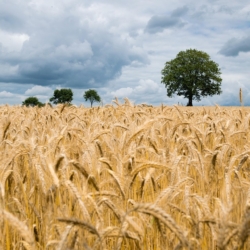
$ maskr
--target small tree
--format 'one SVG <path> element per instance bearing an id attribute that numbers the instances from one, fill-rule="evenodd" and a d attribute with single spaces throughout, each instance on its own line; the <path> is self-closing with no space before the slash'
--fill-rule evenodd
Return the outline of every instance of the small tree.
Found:
<path id="1" fill-rule="evenodd" d="M 171 98 L 175 92 L 179 96 L 183 96 L 188 99 L 187 106 L 193 106 L 192 100 L 196 100 L 200 102 L 201 96 L 210 96 L 222 93 L 221 88 L 221 83 L 222 79 L 220 77 L 221 72 L 217 64 L 211 60 L 208 54 L 204 52 L 193 49 L 188 50 L 179 52 L 176 58 L 166 63 L 164 68 L 162 71 L 162 82 L 165 86 L 167 90 L 167 96 Z"/>
<path id="2" fill-rule="evenodd" d="M 70 104 L 73 99 L 73 93 L 71 89 L 62 89 L 58 90 L 58 89 L 54 91 L 54 96 L 50 98 L 50 101 L 54 103 L 54 104 L 58 104 L 65 103 Z"/>
<path id="3" fill-rule="evenodd" d="M 32 107 L 36 106 L 41 107 L 45 105 L 46 104 L 44 104 L 40 102 L 39 101 L 37 97 L 29 97 L 25 99 L 22 103 L 23 106 Z"/>
<path id="4" fill-rule="evenodd" d="M 96 90 L 89 89 L 88 91 L 85 91 L 83 98 L 84 96 L 86 102 L 87 101 L 89 100 L 91 104 L 91 108 L 93 104 L 93 102 L 101 102 L 101 99 Z"/>

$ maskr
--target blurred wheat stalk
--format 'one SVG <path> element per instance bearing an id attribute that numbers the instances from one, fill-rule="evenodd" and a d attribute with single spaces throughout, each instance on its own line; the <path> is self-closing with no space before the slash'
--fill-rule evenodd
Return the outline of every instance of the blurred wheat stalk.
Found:
<path id="1" fill-rule="evenodd" d="M 239 97 L 241 105 L 241 106 L 245 105 L 243 103 L 243 95 L 242 90 L 240 87 L 239 93 Z"/>

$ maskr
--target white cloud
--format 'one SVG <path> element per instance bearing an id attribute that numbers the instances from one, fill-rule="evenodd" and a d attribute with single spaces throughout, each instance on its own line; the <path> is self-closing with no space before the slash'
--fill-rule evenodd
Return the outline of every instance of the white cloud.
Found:
<path id="1" fill-rule="evenodd" d="M 2 101 L 2 103 L 0 103 L 0 105 L 4 104 L 15 105 L 20 105 L 25 98 L 23 97 L 25 96 L 15 93 L 14 93 L 7 91 L 1 91 L 0 93 L 0 97 Z"/>
<path id="2" fill-rule="evenodd" d="M 153 100 L 157 100 L 159 98 L 163 98 L 161 97 L 166 96 L 166 89 L 165 91 L 163 84 L 162 86 L 150 79 L 146 79 L 146 80 L 141 79 L 136 85 L 132 87 L 120 88 L 115 91 L 112 91 L 110 95 L 111 95 L 113 99 L 115 97 L 120 98 L 124 98 L 126 97 L 138 103 L 142 102 L 146 103 L 147 101 L 148 103 Z"/>
<path id="3" fill-rule="evenodd" d="M 31 87 L 33 88 L 28 89 L 25 91 L 25 95 L 35 96 L 40 95 L 49 95 L 53 94 L 53 90 L 49 87 L 45 87 L 37 85 L 35 86 Z"/>
<path id="4" fill-rule="evenodd" d="M 113 97 L 122 98 L 128 97 L 133 93 L 133 89 L 130 87 L 126 87 L 128 88 L 121 88 L 115 91 L 112 91 L 111 94 Z"/>
<path id="5" fill-rule="evenodd" d="M 15 95 L 9 92 L 5 91 L 1 91 L 0 94 L 0 98 L 13 98 Z"/>
<path id="6" fill-rule="evenodd" d="M 162 89 L 159 84 L 158 84 L 152 80 L 150 79 L 146 79 L 148 80 L 141 80 L 139 81 L 139 85 L 135 87 L 135 93 L 142 94 L 149 93 L 151 94 L 159 92 L 160 89 Z"/>
<path id="7" fill-rule="evenodd" d="M 7 32 L 0 29 L 0 40 L 3 47 L 7 52 L 11 52 L 15 51 L 16 52 L 21 51 L 22 47 L 24 42 L 29 40 L 30 37 L 26 34 L 12 33 Z"/>

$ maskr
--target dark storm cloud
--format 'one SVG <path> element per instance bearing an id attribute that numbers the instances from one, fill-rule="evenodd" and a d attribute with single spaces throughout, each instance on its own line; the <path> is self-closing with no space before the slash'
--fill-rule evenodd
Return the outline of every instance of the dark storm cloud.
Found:
<path id="1" fill-rule="evenodd" d="M 31 83 L 46 86 L 52 84 L 77 88 L 99 87 L 105 85 L 108 81 L 120 76 L 123 67 L 137 61 L 142 64 L 149 64 L 147 54 L 140 48 L 130 44 L 118 35 L 110 32 L 108 27 L 101 23 L 89 14 L 83 17 L 79 9 L 85 9 L 83 5 L 70 6 L 74 11 L 70 12 L 67 8 L 59 9 L 55 12 L 46 9 L 46 15 L 39 9 L 28 7 L 31 10 L 29 18 L 25 15 L 25 21 L 19 14 L 16 3 L 11 10 L 8 3 L 4 7 L 6 12 L 0 11 L 0 20 L 3 21 L 3 29 L 12 32 L 24 33 L 28 35 L 29 39 L 25 41 L 21 50 L 13 52 L 8 52 L 1 50 L 0 64 L 6 67 L 17 67 L 16 71 L 9 75 L 0 74 L 0 82 L 24 83 Z"/>
<path id="2" fill-rule="evenodd" d="M 231 39 L 227 42 L 226 43 L 219 52 L 221 54 L 227 56 L 234 56 L 232 57 L 239 56 L 237 55 L 241 52 L 246 52 L 250 51 L 250 34 L 249 36 L 239 39 L 233 38 Z"/>
<path id="3" fill-rule="evenodd" d="M 18 65 L 18 70 L 15 75 L 9 76 L 9 80 L 4 77 L 0 81 L 16 82 L 16 77 L 19 83 L 33 83 L 41 85 L 50 85 L 52 84 L 69 85 L 73 87 L 83 87 L 98 86 L 104 84 L 108 81 L 120 75 L 122 67 L 129 64 L 134 61 L 139 61 L 143 63 L 147 63 L 147 59 L 144 54 L 137 50 L 129 47 L 126 43 L 117 41 L 115 38 L 106 38 L 97 43 L 93 42 L 73 43 L 68 46 L 64 45 L 58 46 L 50 46 L 50 48 L 43 48 L 33 52 L 23 50 L 20 54 L 20 59 L 16 56 L 10 60 L 10 63 Z M 29 42 L 25 46 L 30 47 Z"/>
<path id="4" fill-rule="evenodd" d="M 184 7 L 178 8 L 174 10 L 170 16 L 162 16 L 164 15 L 158 16 L 159 15 L 152 16 L 150 20 L 149 20 L 145 29 L 145 32 L 150 33 L 154 33 L 161 32 L 165 29 L 173 27 L 181 27 L 185 25 L 185 24 L 181 19 L 180 17 L 187 13 L 188 9 L 185 5 Z"/>

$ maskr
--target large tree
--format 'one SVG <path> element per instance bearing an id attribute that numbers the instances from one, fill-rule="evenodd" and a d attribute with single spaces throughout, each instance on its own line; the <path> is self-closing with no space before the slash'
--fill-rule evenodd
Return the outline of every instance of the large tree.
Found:
<path id="1" fill-rule="evenodd" d="M 59 104 L 63 103 L 70 104 L 73 99 L 73 93 L 71 89 L 62 89 L 58 90 L 58 89 L 54 91 L 54 96 L 50 98 L 51 99 L 49 100 L 55 104 Z"/>
<path id="2" fill-rule="evenodd" d="M 87 91 L 85 91 L 84 96 L 83 96 L 86 102 L 87 101 L 89 100 L 91 104 L 91 108 L 93 104 L 93 102 L 101 102 L 101 99 L 96 90 L 90 89 Z"/>
<path id="3" fill-rule="evenodd" d="M 207 53 L 193 49 L 188 49 L 188 50 L 179 52 L 176 57 L 176 58 L 166 63 L 164 68 L 162 71 L 162 82 L 165 86 L 167 90 L 167 96 L 172 97 L 174 93 L 179 96 L 183 96 L 188 99 L 187 106 L 193 106 L 193 100 L 201 101 L 201 97 L 217 95 L 222 93 L 221 88 L 221 84 L 222 80 L 220 77 L 221 73 L 217 63 L 211 60 L 209 55 Z"/>
<path id="4" fill-rule="evenodd" d="M 23 106 L 32 107 L 36 106 L 41 107 L 45 105 L 46 104 L 41 103 L 38 99 L 37 97 L 29 97 L 25 99 L 22 103 Z"/>

